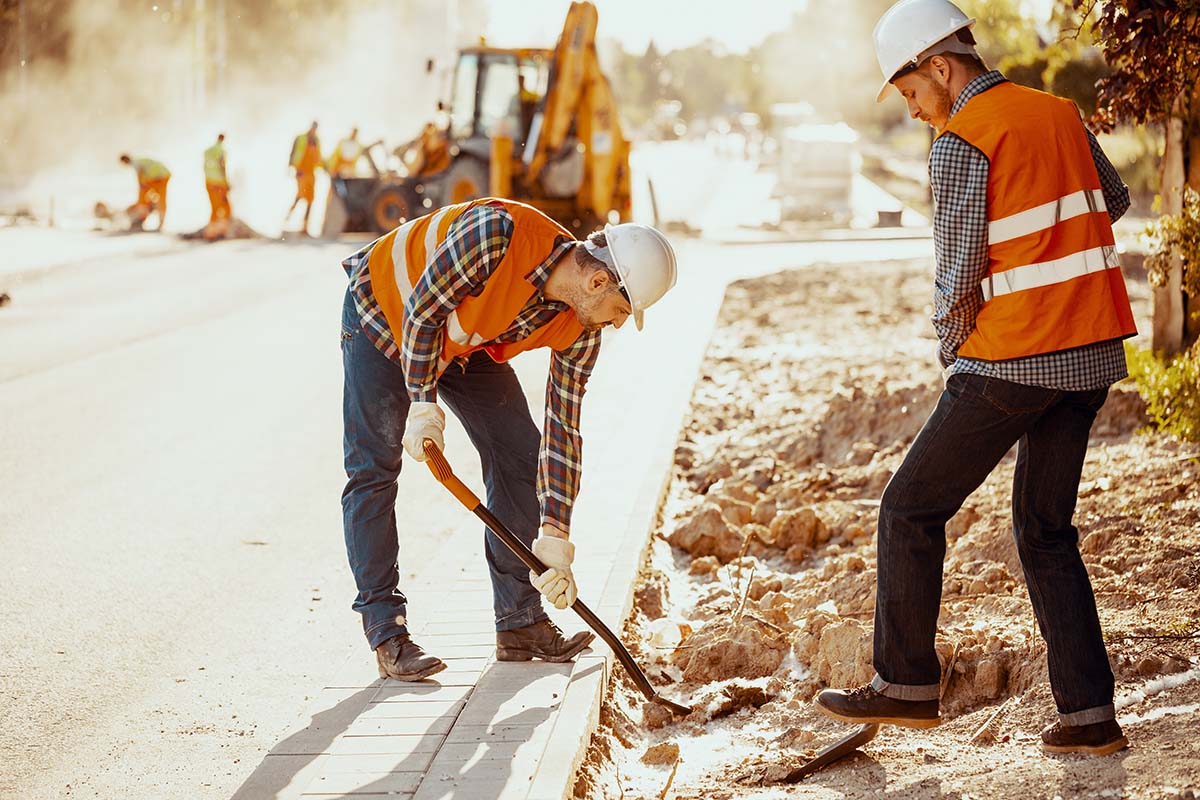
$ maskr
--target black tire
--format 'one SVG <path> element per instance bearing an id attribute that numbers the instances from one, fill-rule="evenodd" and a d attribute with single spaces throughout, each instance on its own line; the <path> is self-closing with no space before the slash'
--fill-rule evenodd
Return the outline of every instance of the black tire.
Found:
<path id="1" fill-rule="evenodd" d="M 460 203 L 489 196 L 490 173 L 487 165 L 475 158 L 460 154 L 443 173 L 440 181 L 443 192 L 443 205 Z"/>
<path id="2" fill-rule="evenodd" d="M 385 186 L 377 191 L 370 201 L 369 222 L 374 231 L 381 234 L 386 233 L 418 215 L 420 206 L 411 190 L 401 186 Z"/>

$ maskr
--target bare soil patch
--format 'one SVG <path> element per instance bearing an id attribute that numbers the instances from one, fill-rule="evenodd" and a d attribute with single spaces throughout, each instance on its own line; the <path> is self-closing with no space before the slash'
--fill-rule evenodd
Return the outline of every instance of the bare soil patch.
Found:
<path id="1" fill-rule="evenodd" d="M 684 720 L 646 704 L 617 669 L 575 791 L 576 798 L 959 797 L 1100 797 L 1179 798 L 1200 794 L 1200 597 L 1200 447 L 1136 432 L 1144 424 L 1142 403 L 1130 385 L 1116 385 L 1093 430 L 1076 517 L 1118 684 L 1118 714 L 1132 748 L 1103 759 L 1043 755 L 1037 732 L 1055 718 L 1044 654 L 1011 535 L 1012 452 L 949 524 L 938 646 L 945 670 L 944 725 L 927 732 L 885 727 L 863 752 L 793 785 L 780 783 L 787 772 L 850 728 L 816 713 L 809 702 L 818 689 L 870 680 L 878 498 L 943 388 L 928 317 L 933 265 L 922 261 L 795 270 L 730 286 L 679 445 L 669 499 L 645 564 L 624 639 L 664 693 L 697 709 Z M 1144 284 L 1130 284 L 1143 331 L 1149 308 Z"/>

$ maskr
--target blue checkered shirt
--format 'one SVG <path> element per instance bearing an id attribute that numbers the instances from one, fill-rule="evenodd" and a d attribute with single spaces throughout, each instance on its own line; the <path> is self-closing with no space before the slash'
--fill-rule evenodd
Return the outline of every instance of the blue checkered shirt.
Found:
<path id="1" fill-rule="evenodd" d="M 936 263 L 933 324 L 940 341 L 939 358 L 950 374 L 969 373 L 1030 385 L 1070 391 L 1096 389 L 1115 383 L 1128 375 L 1122 340 L 1113 340 L 1062 351 L 1002 361 L 988 361 L 957 356 L 957 352 L 975 328 L 976 318 L 983 304 L 981 284 L 988 274 L 988 238 L 987 193 L 989 162 L 983 153 L 956 135 L 948 132 L 934 141 L 929 158 L 929 174 L 934 196 L 934 232 Z M 1111 220 L 1118 220 L 1130 206 L 1129 191 L 1089 130 L 1087 137 Z M 990 71 L 969 81 L 951 107 L 951 117 L 972 97 L 1007 80 L 999 71 Z"/>

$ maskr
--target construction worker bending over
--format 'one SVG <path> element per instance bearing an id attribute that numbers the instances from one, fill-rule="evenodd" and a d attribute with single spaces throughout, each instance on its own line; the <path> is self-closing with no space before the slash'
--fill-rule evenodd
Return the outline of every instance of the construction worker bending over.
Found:
<path id="1" fill-rule="evenodd" d="M 320 143 L 317 134 L 318 123 L 314 121 L 307 132 L 301 134 L 294 139 L 289 164 L 294 169 L 297 186 L 296 196 L 287 214 L 288 219 L 302 199 L 306 204 L 303 221 L 303 232 L 307 235 L 308 223 L 315 192 L 316 169 L 321 163 Z"/>
<path id="2" fill-rule="evenodd" d="M 358 139 L 358 130 L 356 126 L 350 132 L 349 136 L 339 141 L 329 159 L 328 170 L 331 177 L 346 178 L 355 177 L 358 163 L 363 153 L 363 148 Z"/>
<path id="3" fill-rule="evenodd" d="M 205 234 L 205 238 L 215 238 L 223 234 L 232 215 L 228 197 L 229 187 L 226 170 L 226 155 L 224 146 L 225 134 L 220 133 L 215 144 L 204 150 L 204 169 L 206 188 L 211 208 L 209 224 Z"/>
<path id="4" fill-rule="evenodd" d="M 1130 206 L 1129 192 L 1070 101 L 1017 85 L 985 67 L 975 52 L 970 20 L 948 0 L 900 0 L 880 18 L 873 35 L 884 82 L 879 101 L 895 86 L 911 113 L 937 130 L 928 165 L 933 192 L 936 270 L 933 323 L 940 341 L 938 356 L 948 375 L 940 400 L 883 494 L 878 525 L 878 562 L 873 661 L 877 675 L 867 687 L 822 691 L 815 702 L 829 716 L 856 723 L 887 723 L 926 729 L 939 723 L 940 664 L 934 648 L 946 544 L 945 524 L 1015 443 L 1018 447 L 1013 490 L 1013 530 L 1032 605 L 1043 637 L 1059 720 L 1042 731 L 1043 750 L 1058 753 L 1110 754 L 1128 744 L 1114 716 L 1114 684 L 1090 582 L 1078 549 L 1078 532 L 1072 522 L 1090 428 L 1111 384 L 1127 376 L 1122 340 L 1136 333 L 1110 225 Z"/>
<path id="5" fill-rule="evenodd" d="M 549 567 L 542 575 L 534 575 L 490 532 L 485 535 L 485 551 L 492 584 L 499 661 L 569 661 L 588 645 L 594 636 L 585 630 L 568 638 L 545 616 L 542 594 L 560 610 L 575 602 L 574 546 L 569 540 L 571 514 L 581 475 L 580 405 L 607 324 L 619 328 L 630 315 L 640 330 L 643 312 L 675 285 L 675 253 L 666 238 L 653 228 L 633 223 L 610 226 L 581 242 L 541 212 L 515 201 L 488 198 L 447 207 L 406 223 L 343 261 L 350 282 L 342 315 L 346 486 L 342 498 L 346 547 L 358 590 L 355 604 L 382 677 L 416 681 L 445 669 L 443 661 L 424 652 L 409 636 L 405 595 L 398 588 L 398 543 L 395 506 L 402 451 L 423 462 L 423 441 L 430 440 L 441 450 L 445 418 L 439 399 L 458 416 L 481 457 L 488 508 Z M 539 347 L 551 348 L 543 435 L 539 435 L 509 360 L 519 353 Z"/>
<path id="6" fill-rule="evenodd" d="M 156 230 L 161 231 L 165 217 L 167 202 L 167 185 L 172 173 L 160 162 L 149 158 L 132 158 L 127 154 L 122 154 L 119 159 L 121 163 L 133 167 L 136 173 L 138 182 L 138 197 L 136 203 L 127 209 L 132 228 L 141 229 L 146 219 L 151 213 L 158 212 L 158 226 Z"/>

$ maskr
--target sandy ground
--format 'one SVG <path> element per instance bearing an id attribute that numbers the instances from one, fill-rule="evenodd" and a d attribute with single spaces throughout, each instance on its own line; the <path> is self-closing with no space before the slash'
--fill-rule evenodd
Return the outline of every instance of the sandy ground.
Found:
<path id="1" fill-rule="evenodd" d="M 731 285 L 694 394 L 661 527 L 652 543 L 624 639 L 665 695 L 696 707 L 690 717 L 671 721 L 658 706 L 646 706 L 618 670 L 574 792 L 577 798 L 957 797 L 1096 797 L 1189 798 L 1200 792 L 1200 748 L 1195 739 L 1200 698 L 1199 567 L 1194 555 L 1200 542 L 1200 448 L 1141 432 L 1143 406 L 1130 385 L 1117 385 L 1093 429 L 1076 518 L 1117 681 L 1117 714 L 1132 747 L 1103 759 L 1043 755 L 1036 734 L 1054 718 L 1044 654 L 1010 533 L 1011 453 L 950 523 L 938 644 L 946 673 L 942 727 L 927 732 L 888 728 L 857 754 L 793 786 L 781 782 L 790 769 L 850 729 L 815 712 L 809 701 L 821 687 L 854 685 L 869 680 L 878 497 L 942 390 L 928 317 L 932 264 L 920 261 L 786 272 Z M 1145 284 L 1130 281 L 1141 329 L 1149 330 Z M 973 736 L 999 710 L 982 742 Z"/>

